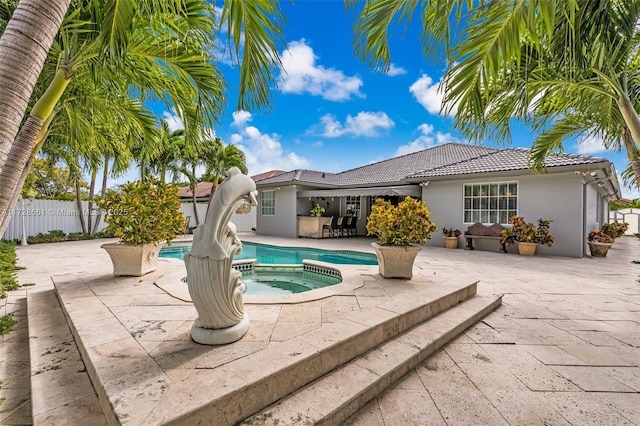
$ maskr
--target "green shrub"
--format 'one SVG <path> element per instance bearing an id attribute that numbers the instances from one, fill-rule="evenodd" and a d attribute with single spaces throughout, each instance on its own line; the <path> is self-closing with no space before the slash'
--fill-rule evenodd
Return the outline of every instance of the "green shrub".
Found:
<path id="1" fill-rule="evenodd" d="M 624 235 L 624 233 L 629 229 L 629 224 L 625 222 L 624 223 L 620 222 L 615 222 L 611 223 L 604 223 L 601 228 L 602 232 L 608 235 L 614 239 L 616 239 Z"/>
<path id="2" fill-rule="evenodd" d="M 16 265 L 15 243 L 11 242 L 6 242 L 0 241 L 0 298 L 6 298 L 6 291 L 16 290 L 18 286 L 16 279 L 15 271 L 19 269 Z"/>
<path id="3" fill-rule="evenodd" d="M 407 197 L 396 206 L 393 206 L 390 202 L 380 198 L 376 200 L 372 207 L 371 214 L 369 215 L 366 227 L 368 235 L 376 235 L 379 239 L 381 245 L 388 246 L 406 246 L 412 244 L 423 244 L 430 238 L 430 234 L 438 230 L 436 225 L 429 220 L 431 214 L 424 203 L 411 197 Z"/>
<path id="4" fill-rule="evenodd" d="M 110 191 L 96 204 L 106 212 L 105 219 L 107 226 L 107 231 L 120 238 L 121 242 L 125 244 L 135 245 L 165 241 L 169 244 L 172 239 L 184 229 L 184 218 L 180 210 L 181 205 L 177 187 L 160 182 L 150 181 L 148 182 L 132 182 L 122 185 L 119 192 Z"/>
<path id="5" fill-rule="evenodd" d="M 66 236 L 65 240 L 69 241 L 90 240 L 94 238 L 89 234 L 84 233 L 80 232 L 76 232 L 74 233 L 70 233 Z"/>
<path id="6" fill-rule="evenodd" d="M 13 319 L 14 318 L 10 315 L 5 315 L 1 317 L 0 318 L 0 334 L 5 335 L 3 334 L 7 334 L 12 331 L 13 327 L 17 324 L 17 321 Z"/>

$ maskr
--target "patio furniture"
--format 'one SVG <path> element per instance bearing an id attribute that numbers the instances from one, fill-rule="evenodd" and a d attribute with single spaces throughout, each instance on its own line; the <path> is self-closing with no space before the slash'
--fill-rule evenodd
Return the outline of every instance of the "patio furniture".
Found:
<path id="1" fill-rule="evenodd" d="M 341 230 L 338 224 L 338 216 L 332 216 L 331 218 L 331 222 L 328 224 L 324 224 L 322 228 L 322 238 L 324 238 L 326 230 L 329 234 L 330 238 L 334 238 L 334 233 L 335 233 Z"/>
<path id="2" fill-rule="evenodd" d="M 349 233 L 351 217 L 350 216 L 346 216 L 341 218 L 340 225 L 340 230 L 341 236 L 345 236 Z"/>
<path id="3" fill-rule="evenodd" d="M 357 228 L 356 226 L 357 222 L 357 218 L 356 216 L 352 216 L 349 225 L 349 235 L 351 236 L 355 235 L 356 237 L 358 236 L 357 232 Z"/>
<path id="4" fill-rule="evenodd" d="M 479 222 L 477 222 L 467 228 L 469 229 L 465 233 L 466 244 L 465 249 L 468 250 L 474 250 L 473 243 L 473 239 L 487 239 L 498 240 L 500 244 L 500 248 L 499 252 L 506 253 L 505 243 L 501 242 L 503 225 L 496 223 L 489 226 L 486 226 Z"/>

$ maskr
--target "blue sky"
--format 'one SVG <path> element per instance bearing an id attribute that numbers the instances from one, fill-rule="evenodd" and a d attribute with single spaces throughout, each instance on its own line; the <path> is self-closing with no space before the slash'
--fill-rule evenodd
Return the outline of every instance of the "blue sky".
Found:
<path id="1" fill-rule="evenodd" d="M 337 172 L 452 141 L 466 142 L 452 127 L 452 119 L 439 114 L 441 96 L 438 92 L 438 84 L 443 74 L 444 62 L 423 57 L 418 21 L 407 27 L 400 25 L 395 27 L 392 42 L 392 67 L 386 75 L 373 72 L 354 55 L 352 28 L 355 18 L 353 12 L 347 13 L 342 0 L 297 0 L 295 5 L 283 0 L 282 4 L 288 23 L 283 35 L 288 47 L 282 54 L 284 71 L 272 89 L 271 110 L 263 112 L 234 111 L 237 99 L 238 67 L 225 59 L 219 66 L 229 84 L 229 95 L 226 113 L 214 131 L 225 143 L 233 143 L 245 151 L 250 175 L 273 169 L 289 170 L 299 168 Z M 605 157 L 613 161 L 619 174 L 626 164 L 624 155 L 604 151 L 598 140 L 591 140 L 564 146 L 567 152 Z M 534 137 L 523 125 L 514 128 L 512 146 L 530 147 Z M 171 111 L 157 110 L 157 114 L 177 127 L 181 124 Z M 635 198 L 640 196 L 623 187 L 623 196 Z M 484 145 L 500 147 L 506 145 L 487 140 Z"/>

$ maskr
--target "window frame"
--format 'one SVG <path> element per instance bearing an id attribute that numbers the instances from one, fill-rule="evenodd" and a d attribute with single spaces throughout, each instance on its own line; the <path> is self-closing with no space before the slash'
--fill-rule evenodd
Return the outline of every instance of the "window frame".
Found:
<path id="1" fill-rule="evenodd" d="M 261 198 L 260 202 L 261 206 L 261 216 L 275 216 L 276 200 L 275 194 L 275 190 L 264 190 L 260 192 Z M 268 200 L 265 196 L 267 194 L 271 195 Z M 269 201 L 271 203 L 265 203 Z"/>
<path id="2" fill-rule="evenodd" d="M 518 180 L 509 180 L 507 181 L 495 181 L 472 183 L 464 183 L 462 186 L 462 220 L 464 224 L 472 224 L 478 222 L 488 225 L 495 223 L 499 223 L 503 225 L 508 225 L 509 216 L 518 215 L 520 186 Z M 515 194 L 513 194 L 513 189 L 512 185 L 515 185 Z M 497 189 L 497 194 L 493 194 Z M 495 218 L 494 222 L 490 218 Z M 466 191 L 469 186 L 470 190 Z"/>
<path id="3" fill-rule="evenodd" d="M 348 195 L 346 196 L 345 197 L 345 213 L 346 215 L 349 210 L 349 205 L 351 204 L 356 205 L 357 203 L 357 213 L 356 217 L 361 220 L 362 202 L 362 196 L 354 196 Z M 349 203 L 350 199 L 355 199 L 353 200 L 358 202 Z"/>

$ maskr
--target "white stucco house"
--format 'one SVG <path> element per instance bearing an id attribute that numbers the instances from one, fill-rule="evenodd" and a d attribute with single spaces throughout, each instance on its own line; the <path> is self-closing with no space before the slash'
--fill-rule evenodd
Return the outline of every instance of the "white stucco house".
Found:
<path id="1" fill-rule="evenodd" d="M 536 175 L 528 167 L 529 150 L 520 148 L 503 149 L 456 143 L 449 143 L 338 173 L 304 170 L 293 170 L 258 182 L 257 234 L 298 238 L 298 216 L 310 216 L 310 210 L 314 204 L 320 204 L 326 208 L 325 216 L 353 215 L 359 218 L 357 222 L 358 235 L 365 235 L 366 218 L 376 197 L 387 197 L 393 201 L 408 195 L 422 199 L 432 213 L 431 219 L 440 228 L 456 228 L 464 231 L 475 222 L 508 224 L 508 218 L 514 214 L 525 217 L 527 221 L 536 223 L 539 218 L 552 219 L 551 233 L 555 236 L 555 243 L 551 248 L 539 246 L 539 254 L 581 257 L 589 253 L 585 238 L 591 230 L 599 228 L 608 218 L 608 202 L 620 198 L 620 188 L 613 164 L 606 159 L 582 155 L 562 154 L 550 155 L 545 162 L 548 172 Z M 473 242 L 476 249 L 497 250 L 496 241 L 478 240 Z M 427 245 L 444 246 L 440 232 L 433 234 Z M 511 253 L 518 251 L 513 247 L 507 249 Z"/>

